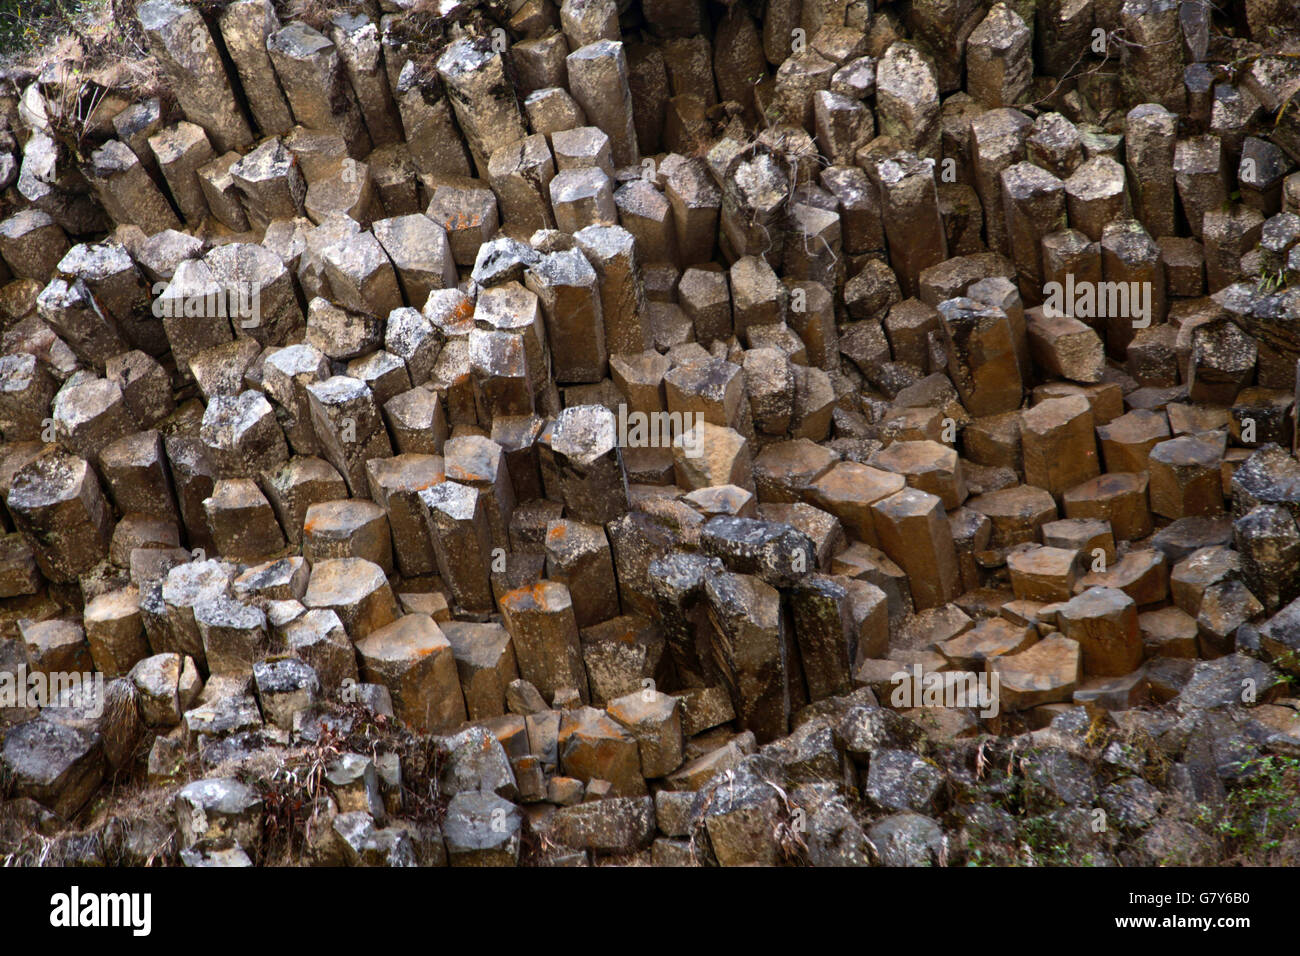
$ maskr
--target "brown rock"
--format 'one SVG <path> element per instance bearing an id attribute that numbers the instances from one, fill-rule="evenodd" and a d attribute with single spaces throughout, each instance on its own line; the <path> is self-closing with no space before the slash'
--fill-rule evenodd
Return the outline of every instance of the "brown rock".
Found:
<path id="1" fill-rule="evenodd" d="M 1082 654 L 1083 672 L 1090 676 L 1120 676 L 1131 673 L 1140 665 L 1142 658 L 1142 643 L 1138 628 L 1137 606 L 1132 599 L 1118 589 L 1094 586 L 1058 608 L 1057 620 L 1063 635 L 1079 644 Z"/>

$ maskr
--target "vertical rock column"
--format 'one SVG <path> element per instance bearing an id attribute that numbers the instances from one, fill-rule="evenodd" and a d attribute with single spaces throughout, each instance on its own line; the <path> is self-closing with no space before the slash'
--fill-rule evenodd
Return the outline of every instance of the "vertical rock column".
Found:
<path id="1" fill-rule="evenodd" d="M 1088 399 L 1081 395 L 1044 400 L 1021 414 L 1021 431 L 1026 483 L 1046 490 L 1059 500 L 1066 491 L 1101 473 L 1094 434 L 1094 419 Z"/>
<path id="2" fill-rule="evenodd" d="M 622 42 L 603 39 L 577 49 L 566 58 L 571 93 L 586 114 L 589 123 L 603 130 L 610 138 L 611 157 L 616 167 L 634 165 L 640 163 L 640 153 L 636 133 L 627 59 Z"/>
<path id="3" fill-rule="evenodd" d="M 967 86 L 971 97 L 990 107 L 1012 106 L 1026 93 L 1032 81 L 1033 67 L 1031 52 L 1032 31 L 1015 11 L 1002 2 L 996 4 L 967 40 L 966 51 Z"/>
<path id="4" fill-rule="evenodd" d="M 460 176 L 470 176 L 470 158 L 457 126 L 451 106 L 437 77 L 429 78 L 421 76 L 414 63 L 408 61 L 397 78 L 395 92 L 407 149 L 412 163 L 421 173 Z"/>
<path id="5" fill-rule="evenodd" d="M 445 86 L 458 123 L 465 137 L 480 177 L 489 178 L 489 158 L 499 148 L 528 136 L 513 85 L 507 78 L 504 58 L 487 39 L 463 38 L 450 45 L 438 60 L 437 68 Z"/>
<path id="6" fill-rule="evenodd" d="M 491 542 L 484 500 L 474 488 L 452 481 L 445 481 L 418 492 L 439 573 L 447 584 L 456 603 L 469 611 L 491 611 L 493 604 L 490 576 Z"/>
<path id="7" fill-rule="evenodd" d="M 784 238 L 783 220 L 790 191 L 790 183 L 782 161 L 768 149 L 759 147 L 753 151 L 739 155 L 729 164 L 723 182 L 721 215 L 722 239 L 729 258 L 737 259 L 751 255 L 764 255 L 772 265 L 778 265 L 782 257 Z"/>
<path id="8" fill-rule="evenodd" d="M 1065 183 L 1070 224 L 1094 241 L 1100 241 L 1105 226 L 1112 221 L 1123 218 L 1128 205 L 1126 187 L 1126 170 L 1121 164 L 1107 156 L 1095 156 L 1078 167 Z"/>
<path id="9" fill-rule="evenodd" d="M 957 597 L 961 589 L 959 567 L 951 528 L 939 497 L 914 488 L 904 489 L 872 505 L 872 513 L 883 551 L 905 571 L 911 585 L 912 596 L 917 610 L 941 606 Z"/>
<path id="10" fill-rule="evenodd" d="M 1003 171 L 1001 177 L 1005 221 L 1011 257 L 1016 266 L 1020 294 L 1026 302 L 1035 303 L 1041 301 L 1044 278 L 1041 245 L 1044 236 L 1066 226 L 1066 204 L 1065 185 L 1049 172 L 1027 162 L 1021 162 Z"/>
<path id="11" fill-rule="evenodd" d="M 942 302 L 938 307 L 948 358 L 949 373 L 965 406 L 973 416 L 978 417 L 1016 410 L 1020 407 L 1022 387 L 1016 353 L 1014 336 L 1009 318 L 1003 310 L 968 298 L 957 298 Z"/>
<path id="12" fill-rule="evenodd" d="M 1122 75 L 1128 103 L 1157 102 L 1176 113 L 1186 108 L 1186 93 L 1183 81 L 1183 46 L 1179 18 L 1180 3 L 1175 0 L 1126 0 L 1121 10 L 1122 26 L 1125 32 L 1125 41 L 1121 48 Z"/>
<path id="13" fill-rule="evenodd" d="M 759 743 L 769 742 L 789 732 L 791 702 L 787 680 L 786 631 L 779 591 L 754 576 L 721 572 L 708 578 L 704 586 L 712 626 L 711 653 L 730 694 L 740 726 L 753 732 Z"/>
<path id="14" fill-rule="evenodd" d="M 511 636 L 521 677 L 534 685 L 546 699 L 551 700 L 560 689 L 577 689 L 583 702 L 589 700 L 588 685 L 571 595 L 565 585 L 552 581 L 542 581 L 513 591 L 502 597 L 500 604 L 505 625 Z"/>
<path id="15" fill-rule="evenodd" d="M 179 229 L 180 223 L 173 209 L 137 157 L 124 143 L 111 139 L 92 153 L 90 175 L 102 204 L 117 223 L 138 225 L 147 235 L 153 235 L 166 229 Z"/>
<path id="16" fill-rule="evenodd" d="M 970 120 L 971 141 L 974 163 L 974 184 L 984 215 L 989 251 L 1005 254 L 1009 251 L 1004 209 L 1001 197 L 1001 172 L 1011 166 L 1026 159 L 1025 140 L 1033 124 L 1025 114 L 1013 109 L 1002 108 L 987 111 Z"/>
<path id="17" fill-rule="evenodd" d="M 549 199 L 549 186 L 555 175 L 555 165 L 546 137 L 539 133 L 498 148 L 489 159 L 489 180 L 500 206 L 503 220 L 523 230 L 555 229 L 555 220 Z"/>
<path id="18" fill-rule="evenodd" d="M 206 131 L 219 153 L 247 149 L 253 142 L 252 130 L 237 99 L 217 46 L 198 7 L 169 0 L 148 0 L 137 8 L 136 12 L 150 49 L 170 78 L 172 88 L 186 117 Z"/>
<path id="19" fill-rule="evenodd" d="M 545 315 L 555 380 L 562 383 L 597 382 L 606 376 L 608 366 L 603 317 L 597 273 L 578 249 L 548 254 L 529 269 L 525 277 L 526 287 L 538 297 Z"/>
<path id="20" fill-rule="evenodd" d="M 1175 235 L 1174 209 L 1175 203 L 1174 161 L 1179 117 L 1158 104 L 1145 103 L 1135 107 L 1127 114 L 1125 126 L 1126 165 L 1132 178 L 1134 215 L 1155 238 Z"/>
<path id="21" fill-rule="evenodd" d="M 856 647 L 851 646 L 850 636 L 853 632 L 853 616 L 849 592 L 844 585 L 825 575 L 814 574 L 799 582 L 791 591 L 790 601 L 796 638 L 810 697 L 814 700 L 850 692 L 853 686 L 850 672 Z"/>
<path id="22" fill-rule="evenodd" d="M 351 15 L 340 13 L 332 18 L 330 35 L 338 51 L 359 104 L 363 120 L 375 147 L 400 142 L 402 137 L 401 123 L 394 104 L 384 66 L 377 25 L 363 14 Z"/>
<path id="23" fill-rule="evenodd" d="M 1121 219 L 1105 226 L 1101 242 L 1104 280 L 1108 283 L 1127 283 L 1128 308 L 1113 308 L 1108 301 L 1105 319 L 1105 336 L 1107 352 L 1116 359 L 1124 358 L 1137 329 L 1162 323 L 1165 317 L 1165 271 L 1159 247 L 1137 220 Z M 1121 306 L 1124 298 L 1117 296 Z M 1138 315 L 1145 308 L 1147 314 Z"/>
<path id="24" fill-rule="evenodd" d="M 193 123 L 182 122 L 163 129 L 149 138 L 148 142 L 157 160 L 160 171 L 174 200 L 187 224 L 192 228 L 200 224 L 210 211 L 198 177 L 198 170 L 215 157 L 208 139 L 201 128 Z"/>
<path id="25" fill-rule="evenodd" d="M 709 577 L 723 570 L 722 561 L 693 552 L 672 552 L 649 564 L 647 573 L 650 593 L 667 640 L 667 648 L 678 678 L 683 687 L 707 687 L 717 684 L 717 668 L 708 648 L 707 637 L 709 629 L 706 606 L 703 600 L 705 584 Z"/>
<path id="26" fill-rule="evenodd" d="M 1206 134 L 1181 140 L 1176 143 L 1173 171 L 1178 192 L 1191 233 L 1198 239 L 1202 236 L 1203 219 L 1207 212 L 1220 207 L 1229 199 L 1228 178 L 1222 143 L 1217 136 Z"/>
<path id="27" fill-rule="evenodd" d="M 682 267 L 710 261 L 713 256 L 723 195 L 701 160 L 676 157 L 676 162 L 665 161 L 660 169 L 665 179 L 664 191 L 672 211 L 677 253 Z"/>
<path id="28" fill-rule="evenodd" d="M 890 46 L 878 64 L 876 101 L 881 134 L 894 138 L 899 144 L 923 157 L 939 159 L 941 142 L 939 91 L 934 71 L 921 52 L 909 44 L 899 41 Z"/>
<path id="29" fill-rule="evenodd" d="M 581 405 L 564 409 L 557 418 L 551 439 L 551 449 L 558 472 L 562 496 L 569 515 L 578 520 L 604 524 L 615 519 L 629 509 L 627 480 L 623 465 L 614 414 L 603 406 Z"/>
<path id="30" fill-rule="evenodd" d="M 286 135 L 294 125 L 293 114 L 278 81 L 267 50 L 267 39 L 282 28 L 270 0 L 234 0 L 222 10 L 218 22 L 225 47 L 235 65 L 254 120 L 263 136 Z"/>
<path id="31" fill-rule="evenodd" d="M 294 22 L 270 36 L 267 46 L 278 77 L 299 124 L 317 131 L 335 131 L 344 139 L 351 157 L 362 160 L 371 150 L 371 141 L 363 123 L 355 95 L 345 73 L 335 45 L 324 35 L 302 22 Z"/>
<path id="32" fill-rule="evenodd" d="M 884 229 L 889 245 L 890 263 L 907 298 L 919 295 L 919 278 L 922 271 L 948 259 L 946 235 L 939 209 L 933 162 L 904 153 L 872 165 L 868 170 L 879 191 Z"/>
<path id="33" fill-rule="evenodd" d="M 112 515 L 94 472 L 86 460 L 57 452 L 39 457 L 16 472 L 6 502 L 16 526 L 32 548 L 42 574 L 53 582 L 71 582 L 107 557 L 112 528 Z"/>
<path id="34" fill-rule="evenodd" d="M 364 494 L 367 487 L 364 464 L 372 458 L 391 457 L 393 453 L 388 435 L 372 392 L 362 381 L 345 376 L 335 376 L 324 381 L 308 385 L 307 390 L 312 422 L 324 456 L 343 476 L 351 493 L 355 495 Z"/>
<path id="35" fill-rule="evenodd" d="M 600 286 L 601 308 L 607 348 L 610 354 L 641 352 L 652 345 L 645 321 L 646 303 L 633 234 L 620 226 L 591 225 L 573 235 L 579 248 L 596 271 Z"/>

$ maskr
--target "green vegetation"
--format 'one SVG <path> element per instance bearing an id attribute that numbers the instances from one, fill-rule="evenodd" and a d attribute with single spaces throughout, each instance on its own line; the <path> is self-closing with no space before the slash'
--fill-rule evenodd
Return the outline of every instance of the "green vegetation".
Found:
<path id="1" fill-rule="evenodd" d="M 1244 762 L 1241 769 L 1247 781 L 1229 790 L 1224 806 L 1214 808 L 1202 807 L 1201 820 L 1226 839 L 1225 862 L 1236 862 L 1246 865 L 1266 865 L 1288 839 L 1300 836 L 1300 759 L 1267 755 Z"/>
<path id="2" fill-rule="evenodd" d="M 78 0 L 0 0 L 0 65 L 35 50 L 59 35 L 72 29 L 74 20 L 82 11 Z M 91 0 L 95 6 L 103 5 L 97 0 Z"/>

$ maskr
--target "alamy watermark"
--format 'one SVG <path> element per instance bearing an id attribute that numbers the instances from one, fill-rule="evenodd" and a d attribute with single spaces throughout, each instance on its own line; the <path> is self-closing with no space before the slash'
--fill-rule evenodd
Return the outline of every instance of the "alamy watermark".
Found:
<path id="1" fill-rule="evenodd" d="M 1065 282 L 1050 281 L 1044 285 L 1044 315 L 1049 318 L 1062 317 L 1087 318 L 1130 318 L 1134 328 L 1147 328 L 1152 322 L 1152 283 L 1143 281 L 1124 282 L 1110 281 L 1096 282 L 1075 280 L 1073 273 L 1066 273 Z"/>
<path id="2" fill-rule="evenodd" d="M 152 894 L 145 892 L 120 893 L 84 891 L 74 884 L 67 893 L 55 893 L 50 899 L 51 910 L 49 920 L 51 926 L 57 928 L 129 928 L 135 937 L 149 936 L 151 932 Z"/>
<path id="3" fill-rule="evenodd" d="M 999 713 L 1000 676 L 996 673 L 977 673 L 969 671 L 925 671 L 919 663 L 908 670 L 900 670 L 891 675 L 890 683 L 894 686 L 889 699 L 894 709 L 931 708 L 976 708 L 982 718 L 993 718 Z"/>
<path id="4" fill-rule="evenodd" d="M 617 438 L 620 448 L 669 448 L 680 446 L 685 457 L 694 459 L 703 456 L 704 431 L 702 427 L 704 420 L 702 413 L 661 411 L 653 412 L 629 411 L 625 404 L 619 404 L 617 418 Z"/>
<path id="5" fill-rule="evenodd" d="M 260 298 L 261 288 L 258 282 L 236 281 L 215 287 L 209 286 L 189 291 L 184 289 L 176 290 L 170 295 L 165 294 L 174 283 L 156 282 L 153 287 L 152 314 L 158 318 L 222 318 L 238 320 L 241 328 L 257 328 L 261 321 Z"/>
<path id="6" fill-rule="evenodd" d="M 24 664 L 13 671 L 0 671 L 0 709 L 42 709 L 48 707 L 69 707 L 83 711 L 88 717 L 97 718 L 103 715 L 105 702 L 104 675 L 100 672 L 53 672 L 29 671 Z"/>

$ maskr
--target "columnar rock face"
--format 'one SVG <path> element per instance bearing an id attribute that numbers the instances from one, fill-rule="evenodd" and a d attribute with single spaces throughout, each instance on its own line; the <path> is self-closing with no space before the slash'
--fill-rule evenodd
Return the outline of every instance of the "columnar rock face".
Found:
<path id="1" fill-rule="evenodd" d="M 937 158 L 939 150 L 939 99 L 937 85 L 933 70 L 919 50 L 906 43 L 900 42 L 890 46 L 877 65 L 877 104 L 880 115 L 881 133 L 896 140 L 899 145 L 924 157 Z"/>
<path id="2" fill-rule="evenodd" d="M 364 125 L 353 88 L 346 75 L 336 47 L 325 35 L 300 22 L 289 24 L 268 38 L 267 47 L 278 78 L 298 123 L 311 129 L 336 131 L 343 137 L 351 158 L 360 159 L 370 152 L 371 141 Z"/>
<path id="3" fill-rule="evenodd" d="M 1118 676 L 1130 673 L 1140 664 L 1142 656 L 1135 602 L 1121 591 L 1111 588 L 1093 587 L 1061 606 L 1058 613 L 1062 634 L 1079 643 L 1085 675 Z"/>
<path id="4" fill-rule="evenodd" d="M 566 408 L 557 419 L 550 437 L 549 448 L 557 489 L 568 511 L 579 519 L 603 523 L 613 520 L 626 511 L 629 504 L 626 472 L 620 448 L 621 441 L 615 416 L 603 407 L 591 405 Z"/>
<path id="5" fill-rule="evenodd" d="M 546 325 L 554 375 L 557 381 L 568 383 L 592 383 L 602 381 L 607 370 L 608 354 L 605 338 L 605 326 L 597 272 L 578 249 L 550 252 L 527 270 L 526 285 L 537 297 L 547 318 Z"/>
<path id="6" fill-rule="evenodd" d="M 410 207 L 417 205 L 417 197 L 411 195 L 416 183 L 408 182 L 403 186 L 403 176 L 415 171 L 428 175 L 469 176 L 473 161 L 457 126 L 449 96 L 443 90 L 440 79 L 420 72 L 412 61 L 407 61 L 398 74 L 390 74 L 390 85 L 396 98 L 405 138 L 405 150 L 391 152 L 379 173 L 393 190 L 403 189 Z M 409 212 L 414 209 L 387 208 L 390 214 Z"/>
<path id="7" fill-rule="evenodd" d="M 210 212 L 198 178 L 198 169 L 214 158 L 211 145 L 202 128 L 192 123 L 180 123 L 165 128 L 149 138 L 149 143 L 171 194 L 187 222 L 199 222 Z"/>
<path id="8" fill-rule="evenodd" d="M 118 222 L 136 225 L 150 235 L 181 225 L 166 197 L 152 179 L 133 151 L 120 141 L 110 140 L 92 154 L 92 168 L 90 177 L 104 206 Z"/>
<path id="9" fill-rule="evenodd" d="M 1041 298 L 1044 278 L 1041 263 L 1040 248 L 1044 236 L 1066 226 L 1065 208 L 1070 188 L 1068 183 L 1063 185 L 1057 177 L 1031 163 L 1023 162 L 1010 167 L 1001 173 L 1003 202 L 1009 252 L 1016 262 L 1021 294 L 1026 301 L 1035 302 Z"/>
<path id="10" fill-rule="evenodd" d="M 1134 215 L 1154 237 L 1175 235 L 1175 186 L 1174 161 L 1178 116 L 1156 103 L 1144 103 L 1133 108 L 1126 116 L 1125 129 L 1126 165 L 1132 176 Z"/>
<path id="11" fill-rule="evenodd" d="M 458 122 L 468 144 L 480 177 L 489 175 L 489 160 L 496 149 L 521 139 L 526 135 L 515 91 L 507 79 L 505 57 L 485 39 L 474 40 L 466 38 L 451 44 L 437 61 L 438 73 L 446 87 Z"/>
<path id="12" fill-rule="evenodd" d="M 1026 158 L 1025 140 L 1032 123 L 1028 116 L 1013 108 L 997 108 L 972 115 L 969 120 L 968 134 L 972 156 L 971 178 L 982 208 L 988 249 L 994 252 L 1004 253 L 1007 249 L 1007 236 L 1000 181 L 1002 171 Z"/>
<path id="13" fill-rule="evenodd" d="M 222 41 L 237 70 L 240 83 L 256 125 L 264 136 L 288 134 L 294 124 L 294 117 L 274 71 L 267 47 L 270 36 L 279 31 L 281 24 L 270 0 L 235 0 L 222 10 L 218 20 Z"/>
<path id="14" fill-rule="evenodd" d="M 191 6 L 169 0 L 151 0 L 138 8 L 137 15 L 151 51 L 167 73 L 185 116 L 205 130 L 219 151 L 247 149 L 253 140 L 252 132 L 235 93 L 221 56 L 221 51 L 200 11 Z"/>
<path id="15" fill-rule="evenodd" d="M 36 561 L 43 575 L 55 582 L 72 582 L 106 557 L 112 529 L 112 516 L 94 471 L 86 460 L 56 452 L 38 457 L 21 468 L 12 477 L 5 503 L 18 529 L 31 543 Z"/>
<path id="16" fill-rule="evenodd" d="M 611 38 L 603 38 L 574 48 L 565 60 L 571 92 L 590 123 L 605 131 L 610 139 L 611 158 L 617 166 L 637 165 L 641 158 L 635 128 L 627 58 L 623 43 Z"/>
<path id="17" fill-rule="evenodd" d="M 1046 400 L 1021 414 L 1021 435 L 1026 482 L 1058 496 L 1083 481 L 1096 476 L 1101 471 L 1097 452 L 1092 408 L 1085 397 L 1077 396 Z"/>
<path id="18" fill-rule="evenodd" d="M 421 492 L 420 497 L 439 570 L 447 582 L 456 601 L 466 608 L 483 609 L 491 606 L 492 598 L 489 577 L 490 541 L 483 500 L 475 490 L 465 485 L 444 481 Z"/>
<path id="19" fill-rule="evenodd" d="M 431 731 L 454 729 L 465 720 L 466 711 L 451 646 L 433 619 L 426 614 L 409 614 L 373 632 L 356 644 L 361 664 L 361 676 L 370 682 L 386 685 L 392 698 L 395 714 L 412 726 Z"/>
<path id="20" fill-rule="evenodd" d="M 711 578 L 704 586 L 714 628 L 712 639 L 716 664 L 727 687 L 739 721 L 761 741 L 772 740 L 788 732 L 791 706 L 786 650 L 787 637 L 781 611 L 779 592 L 756 577 L 727 573 Z"/>
<path id="21" fill-rule="evenodd" d="M 92 51 L 8 71 L 0 101 L 0 858 L 27 861 L 6 820 L 40 833 L 46 862 L 287 863 L 364 865 L 1023 863 L 1043 846 L 1075 848 L 1092 863 L 1156 866 L 1219 844 L 1234 862 L 1255 862 L 1239 834 L 1286 815 L 1272 807 L 1210 835 L 1183 806 L 1231 807 L 1257 758 L 1285 759 L 1300 743 L 1281 675 L 1300 675 L 1300 463 L 1296 463 L 1300 296 L 1300 139 L 1294 3 L 1248 0 L 1239 11 L 1170 0 L 700 2 L 696 0 L 527 0 L 353 5 L 147 0 L 135 10 L 151 62 L 108 70 Z M 103 709 L 67 696 L 10 706 L 4 678 L 17 672 L 105 677 Z M 986 772 L 990 760 L 1023 799 L 1007 815 Z M 153 789 L 165 788 L 177 819 L 144 817 Z M 163 86 L 145 99 L 111 82 L 118 74 Z"/>
<path id="22" fill-rule="evenodd" d="M 292 156 L 279 139 L 272 138 L 267 140 L 230 167 L 230 174 L 237 190 L 243 195 L 245 207 L 250 221 L 265 228 L 277 220 L 293 219 L 302 215 L 306 186 L 301 171 Z"/>
<path id="23" fill-rule="evenodd" d="M 960 582 L 951 528 L 945 519 L 941 500 L 935 496 L 916 489 L 905 489 L 872 505 L 877 532 L 880 537 L 882 550 L 901 565 L 909 578 L 913 599 L 918 610 L 942 606 L 957 596 Z"/>
<path id="24" fill-rule="evenodd" d="M 571 595 L 568 588 L 558 582 L 545 581 L 510 592 L 502 597 L 501 605 L 504 621 L 512 634 L 521 677 L 547 697 L 553 698 L 564 689 L 575 691 L 586 701 L 588 694 L 588 683 Z"/>
<path id="25" fill-rule="evenodd" d="M 391 94 L 391 90 L 383 60 L 378 26 L 365 15 L 336 14 L 332 18 L 329 34 L 337 49 L 357 98 L 363 120 L 373 145 L 378 148 L 401 141 L 400 119 Z"/>
<path id="26" fill-rule="evenodd" d="M 921 274 L 927 269 L 944 261 L 948 254 L 946 233 L 943 225 L 937 196 L 934 164 L 905 153 L 879 162 L 868 160 L 867 171 L 879 193 L 883 226 L 890 245 L 898 250 L 893 263 L 901 287 L 910 297 L 918 294 Z"/>
<path id="27" fill-rule="evenodd" d="M 965 298 L 956 298 L 940 303 L 941 326 L 950 376 L 971 415 L 985 416 L 1013 410 L 1020 405 L 1022 384 L 1016 356 L 1014 335 L 1009 318 L 1002 309 Z"/>

